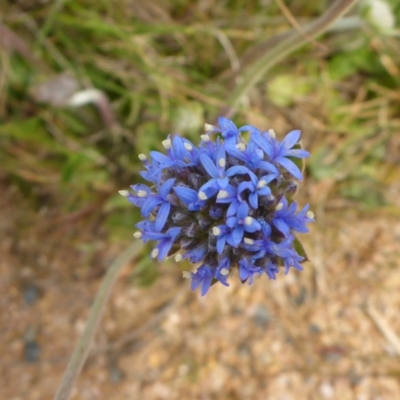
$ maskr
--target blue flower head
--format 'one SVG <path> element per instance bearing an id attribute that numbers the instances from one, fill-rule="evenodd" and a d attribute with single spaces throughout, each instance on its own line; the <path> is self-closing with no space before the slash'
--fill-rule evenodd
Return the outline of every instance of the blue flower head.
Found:
<path id="1" fill-rule="evenodd" d="M 303 177 L 300 169 L 293 159 L 307 158 L 310 154 L 299 146 L 300 131 L 292 131 L 281 141 L 277 140 L 272 130 L 262 133 L 254 126 L 246 125 L 239 128 L 227 118 L 219 117 L 219 126 L 206 125 L 206 134 L 201 136 L 202 140 L 198 146 L 179 136 L 167 137 L 162 143 L 166 154 L 152 150 L 149 157 L 143 154 L 138 155 L 145 168 L 140 175 L 149 183 L 132 185 L 132 191 L 123 190 L 119 192 L 141 211 L 144 220 L 137 224 L 138 231 L 134 233 L 134 238 L 155 242 L 150 258 L 160 261 L 174 254 L 176 262 L 186 258 L 192 263 L 202 263 L 195 271 L 185 275 L 191 280 L 191 289 L 201 288 L 201 295 L 205 295 L 213 284 L 217 282 L 229 287 L 228 281 L 235 271 L 240 281 L 252 284 L 255 278 L 265 273 L 271 279 L 275 279 L 281 269 L 287 274 L 291 268 L 302 270 L 301 264 L 307 259 L 295 234 L 308 232 L 307 224 L 315 220 L 307 205 L 298 211 L 297 204 L 292 197 Z M 248 143 L 241 136 L 242 131 L 250 133 Z"/>

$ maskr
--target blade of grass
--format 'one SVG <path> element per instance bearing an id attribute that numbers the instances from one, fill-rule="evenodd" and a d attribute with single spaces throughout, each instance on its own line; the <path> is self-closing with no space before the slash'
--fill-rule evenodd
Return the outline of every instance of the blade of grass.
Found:
<path id="1" fill-rule="evenodd" d="M 56 0 L 45 22 L 39 32 L 37 38 L 36 43 L 36 47 L 44 42 L 53 26 L 57 16 L 64 6 L 67 0 Z"/>
<path id="2" fill-rule="evenodd" d="M 125 250 L 114 262 L 110 267 L 104 277 L 93 304 L 90 313 L 85 329 L 78 342 L 73 353 L 56 394 L 53 400 L 69 400 L 72 390 L 76 381 L 87 358 L 95 334 L 112 288 L 122 268 L 133 258 L 138 255 L 142 248 L 142 243 L 136 241 Z"/>
<path id="3" fill-rule="evenodd" d="M 270 50 L 261 55 L 258 60 L 244 71 L 243 80 L 234 90 L 230 99 L 228 107 L 223 110 L 220 114 L 230 118 L 235 114 L 241 100 L 262 78 L 269 70 L 291 53 L 299 48 L 303 45 L 309 42 L 309 39 L 313 39 L 325 32 L 359 0 L 336 0 L 328 10 L 320 17 L 302 29 L 304 35 L 300 35 L 296 30 L 286 37 Z"/>

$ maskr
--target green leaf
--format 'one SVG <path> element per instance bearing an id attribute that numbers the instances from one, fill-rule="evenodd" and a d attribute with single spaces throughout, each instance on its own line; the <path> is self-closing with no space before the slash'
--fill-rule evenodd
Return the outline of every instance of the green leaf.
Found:
<path id="1" fill-rule="evenodd" d="M 294 248 L 299 255 L 303 257 L 304 257 L 304 260 L 300 262 L 302 263 L 308 261 L 309 261 L 309 259 L 303 246 L 299 239 L 296 236 L 293 243 Z"/>

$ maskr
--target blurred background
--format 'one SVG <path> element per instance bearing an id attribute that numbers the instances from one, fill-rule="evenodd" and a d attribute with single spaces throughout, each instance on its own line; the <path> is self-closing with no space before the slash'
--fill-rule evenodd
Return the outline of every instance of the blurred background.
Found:
<path id="1" fill-rule="evenodd" d="M 232 118 L 237 125 L 252 124 L 264 130 L 273 128 L 280 139 L 292 129 L 302 129 L 303 146 L 313 154 L 307 163 L 305 182 L 297 201 L 303 206 L 308 201 L 317 218 L 310 234 L 301 237 L 310 259 L 302 273 L 294 272 L 273 282 L 261 277 L 250 286 L 232 282 L 229 288 L 216 284 L 204 298 L 192 291 L 175 262 L 149 263 L 148 249 L 125 269 L 114 290 L 90 355 L 72 399 L 103 399 L 393 399 L 400 398 L 400 120 L 400 3 L 396 0 L 373 0 L 360 3 L 317 41 L 307 40 L 307 44 L 269 71 L 256 87 L 242 95 L 240 107 Z M 161 148 L 161 141 L 170 133 L 179 133 L 197 144 L 205 122 L 214 122 L 242 78 L 242 73 L 274 47 L 286 31 L 297 30 L 324 13 L 333 1 L 279 0 L 176 0 L 172 1 L 96 0 L 1 0 L 0 5 L 0 255 L 0 399 L 51 399 L 83 327 L 92 301 L 108 264 L 130 243 L 140 213 L 116 192 L 140 181 L 138 154 Z"/>

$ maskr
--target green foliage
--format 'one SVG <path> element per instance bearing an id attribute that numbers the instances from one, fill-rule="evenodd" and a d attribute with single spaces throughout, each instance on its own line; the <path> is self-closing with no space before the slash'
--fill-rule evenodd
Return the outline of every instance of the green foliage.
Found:
<path id="1" fill-rule="evenodd" d="M 0 2 L 1 23 L 18 38 L 2 50 L 0 82 L 0 161 L 7 180 L 29 197 L 34 205 L 45 192 L 47 200 L 58 205 L 60 214 L 71 213 L 92 205 L 92 213 L 104 216 L 105 225 L 115 240 L 132 230 L 140 216 L 114 193 L 140 179 L 137 154 L 161 148 L 160 143 L 168 133 L 183 133 L 196 143 L 203 122 L 211 122 L 220 113 L 240 78 L 234 74 L 235 58 L 244 69 L 264 54 L 258 50 L 274 36 L 291 28 L 275 2 L 232 0 L 227 2 L 197 3 L 188 0 L 141 2 L 83 0 L 78 2 L 57 1 L 24 10 L 13 1 Z M 386 164 L 382 154 L 395 128 L 388 126 L 376 128 L 379 107 L 373 108 L 369 115 L 348 115 L 359 89 L 365 87 L 364 101 L 373 101 L 384 96 L 378 87 L 396 91 L 399 83 L 396 66 L 400 65 L 398 39 L 380 36 L 366 29 L 331 33 L 321 40 L 327 50 L 319 52 L 313 44 L 276 67 L 249 99 L 250 108 L 243 108 L 235 120 L 245 123 L 252 113 L 263 115 L 269 108 L 267 100 L 284 110 L 285 115 L 313 99 L 318 99 L 309 114 L 326 123 L 326 134 L 313 143 L 312 156 L 307 167 L 312 177 L 319 180 L 340 179 L 339 195 L 365 201 L 364 191 L 381 178 L 367 167 L 380 168 Z M 69 72 L 78 90 L 98 88 L 109 104 L 68 107 L 69 95 L 59 103 L 53 97 L 62 90 L 57 84 L 48 86 L 46 98 L 38 94 L 38 85 Z M 302 1 L 285 2 L 300 23 L 322 14 L 324 3 Z M 400 6 L 393 0 L 392 9 L 400 19 Z M 396 112 L 391 101 L 386 101 L 389 116 Z M 293 129 L 300 128 L 301 119 L 289 121 Z M 382 131 L 375 146 L 369 146 L 377 131 Z M 266 118 L 271 120 L 266 128 L 273 127 L 274 117 L 270 112 Z M 374 184 L 374 190 L 380 192 L 382 187 Z M 261 94 L 266 87 L 267 97 Z"/>

